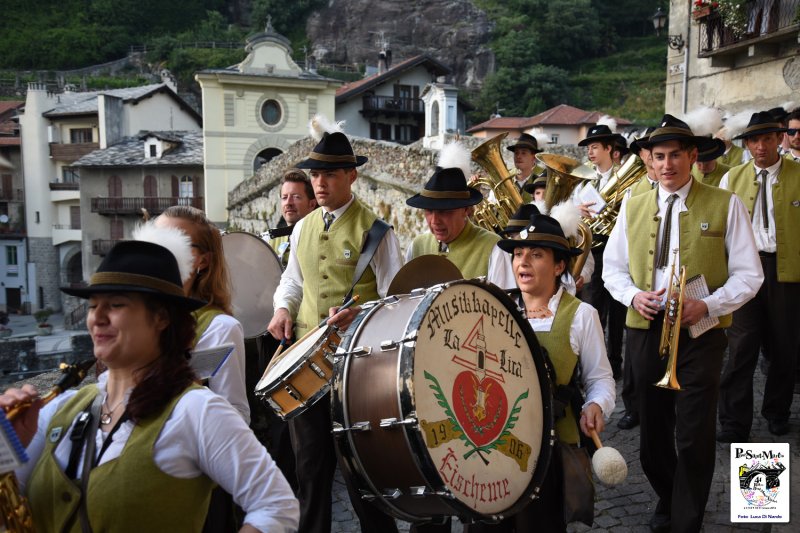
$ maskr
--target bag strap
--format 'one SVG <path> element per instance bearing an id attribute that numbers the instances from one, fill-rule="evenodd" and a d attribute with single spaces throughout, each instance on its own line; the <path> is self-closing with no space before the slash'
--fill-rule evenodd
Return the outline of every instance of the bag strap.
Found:
<path id="1" fill-rule="evenodd" d="M 87 505 L 88 483 L 90 472 L 93 466 L 96 443 L 96 437 L 100 422 L 102 402 L 103 402 L 102 395 L 98 393 L 91 407 L 91 417 L 86 434 L 84 438 L 86 443 L 84 453 L 84 459 L 79 488 L 81 492 L 81 498 L 79 512 L 82 533 L 91 533 L 92 531 L 89 521 Z"/>
<path id="2" fill-rule="evenodd" d="M 353 291 L 356 285 L 363 276 L 369 264 L 374 256 L 381 241 L 391 227 L 389 224 L 378 218 L 376 218 L 366 235 L 365 241 L 360 252 L 359 259 L 356 265 L 352 284 L 349 290 L 343 299 L 343 303 L 348 301 L 352 296 Z"/>

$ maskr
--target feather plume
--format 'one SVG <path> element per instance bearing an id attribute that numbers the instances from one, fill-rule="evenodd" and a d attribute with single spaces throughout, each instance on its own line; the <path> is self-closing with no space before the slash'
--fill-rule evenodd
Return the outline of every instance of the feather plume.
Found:
<path id="1" fill-rule="evenodd" d="M 580 222 L 580 211 L 577 206 L 575 206 L 571 200 L 567 200 L 553 207 L 550 213 L 550 216 L 558 221 L 566 237 L 578 237 L 578 229 Z"/>
<path id="2" fill-rule="evenodd" d="M 539 210 L 540 214 L 545 214 L 545 215 L 549 214 L 549 210 L 548 210 L 544 201 L 545 200 L 534 200 L 536 201 L 532 202 L 537 208 Z"/>
<path id="3" fill-rule="evenodd" d="M 545 146 L 551 142 L 551 137 L 544 133 L 534 133 L 533 136 L 536 139 L 539 150 L 544 149 L 544 145 Z"/>
<path id="4" fill-rule="evenodd" d="M 727 139 L 730 140 L 742 133 L 745 129 L 755 111 L 751 109 L 747 109 L 735 114 L 727 114 L 725 118 L 725 127 Z"/>
<path id="5" fill-rule="evenodd" d="M 450 142 L 443 147 L 439 154 L 437 166 L 441 168 L 460 168 L 464 174 L 466 180 L 471 176 L 471 153 L 464 146 L 457 142 Z"/>
<path id="6" fill-rule="evenodd" d="M 604 125 L 608 126 L 612 133 L 615 133 L 618 125 L 616 120 L 612 117 L 608 115 L 604 115 L 600 117 L 596 125 Z"/>
<path id="7" fill-rule="evenodd" d="M 795 112 L 794 111 L 798 110 L 797 103 L 793 101 L 787 101 L 780 105 L 787 113 Z"/>
<path id="8" fill-rule="evenodd" d="M 144 223 L 139 224 L 133 231 L 132 236 L 134 240 L 149 242 L 160 245 L 168 249 L 177 260 L 182 282 L 185 282 L 191 275 L 193 260 L 191 249 L 191 239 L 185 232 L 177 228 L 156 226 L 155 218 Z"/>
<path id="9" fill-rule="evenodd" d="M 326 117 L 320 114 L 316 114 L 309 122 L 309 130 L 310 134 L 317 142 L 321 141 L 325 133 L 343 132 L 345 121 L 332 122 Z"/>
<path id="10" fill-rule="evenodd" d="M 686 114 L 684 120 L 689 126 L 695 135 L 700 136 L 712 135 L 718 131 L 722 125 L 722 117 L 720 112 L 717 108 L 702 106 Z"/>

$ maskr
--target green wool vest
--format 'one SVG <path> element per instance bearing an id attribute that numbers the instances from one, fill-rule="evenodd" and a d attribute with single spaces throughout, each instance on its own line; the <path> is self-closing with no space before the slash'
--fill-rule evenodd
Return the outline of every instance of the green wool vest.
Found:
<path id="1" fill-rule="evenodd" d="M 196 319 L 196 334 L 193 342 L 193 346 L 197 345 L 200 339 L 207 329 L 215 317 L 224 313 L 221 309 L 207 305 L 191 313 Z"/>
<path id="2" fill-rule="evenodd" d="M 498 235 L 485 229 L 478 227 L 468 220 L 464 228 L 457 238 L 448 244 L 449 252 L 445 254 L 439 254 L 438 247 L 438 242 L 430 232 L 417 236 L 412 243 L 412 259 L 424 255 L 442 255 L 458 267 L 465 279 L 469 279 L 487 275 L 490 256 L 495 245 L 500 239 Z"/>
<path id="3" fill-rule="evenodd" d="M 717 158 L 718 163 L 721 163 L 730 167 L 733 167 L 742 164 L 742 161 L 744 153 L 744 149 L 738 146 L 733 145 L 727 153 Z"/>
<path id="4" fill-rule="evenodd" d="M 631 197 L 637 196 L 653 190 L 652 186 L 646 175 L 640 178 L 630 189 L 631 193 Z"/>
<path id="5" fill-rule="evenodd" d="M 329 230 L 325 231 L 320 207 L 305 217 L 299 237 L 297 255 L 303 278 L 303 295 L 296 322 L 295 338 L 300 338 L 325 318 L 329 317 L 329 308 L 341 305 L 343 298 L 352 284 L 355 269 L 366 235 L 377 216 L 356 198 L 342 216 L 334 221 Z M 359 294 L 361 303 L 379 298 L 375 274 L 369 266 L 355 288 L 353 294 Z"/>
<path id="6" fill-rule="evenodd" d="M 788 159 L 783 159 L 777 181 L 772 190 L 776 233 L 777 255 L 777 271 L 778 281 L 792 283 L 800 282 L 800 213 L 800 164 Z M 755 201 L 759 191 L 759 183 L 756 179 L 753 161 L 731 169 L 728 174 L 728 188 L 743 201 L 752 219 Z"/>
<path id="7" fill-rule="evenodd" d="M 153 460 L 153 447 L 166 421 L 182 395 L 198 386 L 192 385 L 172 400 L 160 414 L 137 423 L 119 457 L 92 469 L 87 492 L 87 509 L 93 531 L 135 532 L 150 531 L 202 531 L 214 482 L 205 476 L 187 479 L 173 477 L 161 471 Z M 97 386 L 89 385 L 84 387 L 59 410 L 52 420 L 47 431 L 48 436 L 53 434 L 54 428 L 63 428 L 60 437 L 54 442 L 49 438 L 28 483 L 28 494 L 37 531 L 49 532 L 66 531 L 77 533 L 81 531 L 80 519 L 77 512 L 81 494 L 74 482 L 68 479 L 55 460 L 53 453 L 60 440 L 67 437 L 67 430 L 77 415 L 89 407 L 98 393 Z"/>
<path id="8" fill-rule="evenodd" d="M 579 359 L 572 349 L 570 342 L 570 329 L 575 315 L 580 304 L 579 300 L 564 290 L 550 331 L 546 332 L 537 331 L 535 334 L 541 346 L 547 350 L 548 354 L 556 375 L 556 385 L 565 385 L 569 383 Z M 565 411 L 565 416 L 556 421 L 556 435 L 560 441 L 571 444 L 578 444 L 580 440 L 579 427 L 571 407 L 569 405 Z"/>
<path id="9" fill-rule="evenodd" d="M 682 266 L 686 266 L 687 280 L 703 273 L 711 293 L 724 284 L 728 278 L 725 238 L 727 227 L 727 215 L 731 192 L 700 183 L 694 179 L 686 200 L 687 211 L 679 214 L 679 252 Z M 658 189 L 653 189 L 649 193 L 630 198 L 627 207 L 627 234 L 629 254 L 629 270 L 635 286 L 646 291 L 657 290 L 653 286 L 657 238 L 660 228 L 657 199 Z M 649 329 L 651 323 L 629 306 L 627 313 L 626 326 L 638 329 Z M 716 327 L 728 328 L 731 321 L 731 315 L 719 316 L 720 324 Z"/>
<path id="10" fill-rule="evenodd" d="M 286 245 L 282 254 L 280 252 L 280 246 L 284 243 L 289 243 L 290 236 L 286 235 L 284 236 L 278 237 L 270 239 L 268 243 L 271 248 L 275 252 L 279 259 L 284 270 L 288 263 L 288 259 L 290 251 L 290 246 Z"/>
<path id="11" fill-rule="evenodd" d="M 530 174 L 526 179 L 519 187 L 521 196 L 524 204 L 532 202 L 533 200 L 532 194 L 527 192 L 522 188 L 526 185 L 534 184 L 532 183 L 546 170 L 543 166 L 537 163 L 532 170 Z M 516 176 L 511 178 L 514 182 L 519 185 L 519 182 L 517 181 Z"/>
<path id="12" fill-rule="evenodd" d="M 692 175 L 696 180 L 708 185 L 718 187 L 723 176 L 729 171 L 730 167 L 721 163 L 717 163 L 715 169 L 711 172 L 707 174 L 703 174 L 696 166 L 693 166 L 691 171 Z"/>

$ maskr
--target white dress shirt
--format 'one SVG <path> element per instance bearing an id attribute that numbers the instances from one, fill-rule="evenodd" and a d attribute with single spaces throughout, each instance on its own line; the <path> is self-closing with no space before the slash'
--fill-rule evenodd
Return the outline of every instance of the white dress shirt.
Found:
<path id="1" fill-rule="evenodd" d="M 235 347 L 215 376 L 209 378 L 209 389 L 226 399 L 242 416 L 247 425 L 250 421 L 250 410 L 246 392 L 245 371 L 245 354 L 243 329 L 239 321 L 230 315 L 222 314 L 214 317 L 194 348 L 198 350 L 212 348 L 231 342 Z"/>
<path id="2" fill-rule="evenodd" d="M 303 276 L 296 253 L 305 218 L 296 223 L 290 238 L 290 253 L 286 269 L 282 274 L 280 282 L 273 299 L 273 306 L 276 311 L 281 308 L 287 309 L 292 317 L 296 316 L 302 300 L 303 288 Z M 378 294 L 382 297 L 386 296 L 390 284 L 397 272 L 403 266 L 403 258 L 398 240 L 394 231 L 390 229 L 381 241 L 372 259 L 369 264 L 375 274 Z M 331 226 L 335 224 L 355 200 L 353 195 L 350 199 L 342 208 L 332 211 L 335 217 Z M 316 215 L 321 217 L 325 210 L 324 206 Z"/>
<path id="3" fill-rule="evenodd" d="M 776 163 L 765 169 L 761 168 L 754 164 L 755 172 L 754 180 L 759 182 L 759 190 L 753 207 L 751 223 L 755 238 L 756 245 L 759 251 L 773 253 L 777 251 L 776 233 L 772 190 L 778 182 L 778 177 L 783 159 L 781 156 Z M 762 203 L 766 196 L 769 224 L 768 228 L 764 228 Z M 729 173 L 725 173 L 720 182 L 719 187 L 725 189 L 729 189 Z M 764 185 L 760 174 L 762 170 L 767 170 L 767 183 L 766 194 L 762 193 Z"/>
<path id="4" fill-rule="evenodd" d="M 763 273 L 745 208 L 740 199 L 735 195 L 731 195 L 728 210 L 725 243 L 728 260 L 728 279 L 724 284 L 703 300 L 707 305 L 709 316 L 716 317 L 732 313 L 755 295 L 763 280 Z M 603 279 L 607 289 L 616 300 L 629 307 L 635 295 L 644 289 L 635 286 L 630 274 L 626 215 L 629 202 L 623 202 L 618 220 L 611 234 L 604 253 Z M 654 268 L 653 291 L 670 288 L 672 264 L 676 261 L 680 265 L 680 252 L 676 257 L 673 251 L 679 247 L 679 213 L 687 210 L 685 202 L 694 180 L 690 181 L 675 193 L 679 196 L 673 206 L 668 260 L 666 268 Z M 662 220 L 657 236 L 656 250 L 660 250 L 660 241 L 666 209 L 666 199 L 671 193 L 659 186 L 658 193 L 658 215 Z M 662 295 L 660 309 L 664 308 L 667 294 Z M 654 261 L 658 259 L 655 253 Z"/>
<path id="5" fill-rule="evenodd" d="M 584 391 L 585 399 L 584 408 L 590 403 L 597 403 L 606 419 L 614 409 L 616 392 L 612 371 L 607 357 L 603 330 L 597 310 L 589 304 L 580 302 L 570 327 L 570 344 L 573 351 L 578 355 L 580 368 L 579 377 Z M 534 318 L 528 320 L 535 332 L 550 332 L 564 290 L 562 286 L 549 301 L 548 307 L 554 316 L 540 319 Z"/>
<path id="6" fill-rule="evenodd" d="M 236 410 L 225 400 L 205 387 L 185 393 L 178 402 L 154 444 L 153 455 L 155 464 L 166 474 L 183 479 L 194 478 L 204 474 L 221 486 L 246 512 L 244 522 L 266 533 L 289 533 L 297 530 L 299 519 L 299 505 L 287 481 L 270 456 Z M 43 451 L 48 427 L 53 416 L 77 391 L 72 390 L 63 394 L 42 409 L 39 415 L 37 433 L 26 450 L 31 460 L 16 471 L 20 482 L 24 486 Z M 99 466 L 120 456 L 134 428 L 133 422 L 126 420 L 112 436 L 112 442 L 99 461 Z M 64 471 L 69 460 L 71 441 L 65 436 L 55 449 L 54 457 Z M 96 436 L 96 449 L 99 454 L 108 433 L 99 427 Z M 107 372 L 98 377 L 99 394 L 106 395 Z M 82 469 L 82 456 L 77 471 Z"/>

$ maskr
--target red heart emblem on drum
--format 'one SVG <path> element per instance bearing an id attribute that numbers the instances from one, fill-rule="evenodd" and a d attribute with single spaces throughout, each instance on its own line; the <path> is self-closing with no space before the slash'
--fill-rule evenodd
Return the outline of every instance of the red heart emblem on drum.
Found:
<path id="1" fill-rule="evenodd" d="M 484 377 L 480 380 L 474 372 L 468 371 L 462 371 L 456 378 L 453 386 L 452 403 L 455 416 L 465 434 L 473 444 L 479 447 L 490 443 L 499 436 L 505 424 L 508 413 L 508 404 L 505 392 L 499 382 L 491 377 Z"/>

